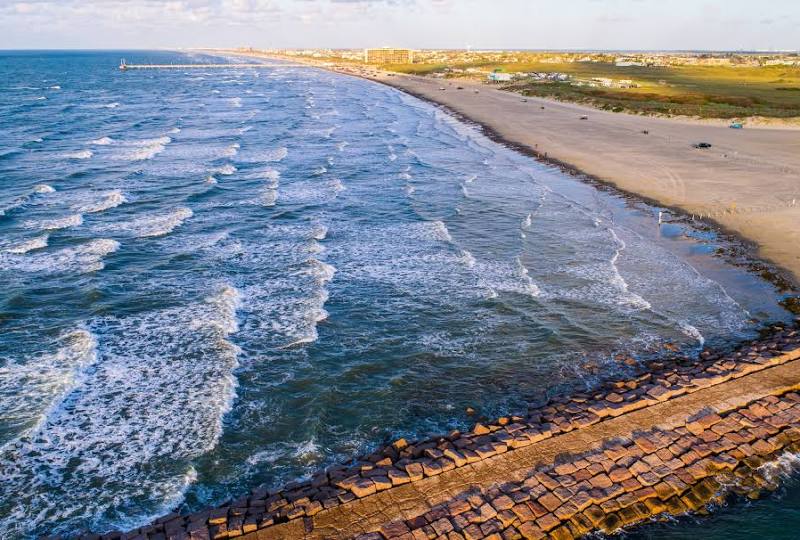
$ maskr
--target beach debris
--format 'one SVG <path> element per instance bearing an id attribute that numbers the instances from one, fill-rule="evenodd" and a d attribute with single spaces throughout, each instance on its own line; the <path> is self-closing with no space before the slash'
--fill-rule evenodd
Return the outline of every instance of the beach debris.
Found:
<path id="1" fill-rule="evenodd" d="M 580 118 L 580 120 L 588 120 L 588 116 L 586 115 L 582 115 Z"/>
<path id="2" fill-rule="evenodd" d="M 694 148 L 701 149 L 707 149 L 712 147 L 712 144 L 705 142 L 699 142 L 692 145 Z"/>

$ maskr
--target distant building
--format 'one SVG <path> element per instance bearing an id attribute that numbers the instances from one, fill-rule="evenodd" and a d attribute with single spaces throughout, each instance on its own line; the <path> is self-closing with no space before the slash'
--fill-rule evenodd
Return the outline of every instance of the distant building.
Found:
<path id="1" fill-rule="evenodd" d="M 488 79 L 493 82 L 508 82 L 512 80 L 512 74 L 508 73 L 498 72 L 493 72 L 488 75 Z"/>
<path id="2" fill-rule="evenodd" d="M 374 48 L 372 49 L 365 49 L 364 54 L 364 62 L 371 64 L 411 64 L 414 60 L 414 55 L 413 51 L 409 49 L 387 48 Z"/>

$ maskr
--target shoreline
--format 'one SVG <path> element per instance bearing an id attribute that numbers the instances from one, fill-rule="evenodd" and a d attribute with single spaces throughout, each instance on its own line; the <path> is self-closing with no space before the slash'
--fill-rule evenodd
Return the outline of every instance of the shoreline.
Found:
<path id="1" fill-rule="evenodd" d="M 644 430 L 657 426 L 660 428 L 662 424 L 652 421 L 654 414 L 636 413 L 636 411 L 644 411 L 648 407 L 655 406 L 660 410 L 676 416 L 675 401 L 671 395 L 661 399 L 663 395 L 658 384 L 649 389 L 654 391 L 651 399 L 644 395 L 643 402 L 634 404 L 634 400 L 630 400 L 630 409 L 615 409 L 615 405 L 618 404 L 615 390 L 620 386 L 610 386 L 606 391 L 606 405 L 610 413 L 597 413 L 603 418 L 602 422 L 608 422 L 605 426 L 601 422 L 596 428 L 588 429 L 595 424 L 593 417 L 591 423 L 583 424 L 584 417 L 576 416 L 561 405 L 568 403 L 570 399 L 578 394 L 557 395 L 553 405 L 560 413 L 568 413 L 567 422 L 573 422 L 573 427 L 559 435 L 558 429 L 561 428 L 559 421 L 552 422 L 552 433 L 548 433 L 541 440 L 539 437 L 545 434 L 545 426 L 532 419 L 527 429 L 541 430 L 541 432 L 529 437 L 530 441 L 520 438 L 519 430 L 511 429 L 524 420 L 521 417 L 504 417 L 486 425 L 478 423 L 471 434 L 453 435 L 451 434 L 430 440 L 424 440 L 411 443 L 419 448 L 434 441 L 438 446 L 432 448 L 422 448 L 423 455 L 429 457 L 437 452 L 436 448 L 445 448 L 437 454 L 444 454 L 427 461 L 425 457 L 413 462 L 419 456 L 412 456 L 410 465 L 418 464 L 422 468 L 419 479 L 406 480 L 406 477 L 411 477 L 412 472 L 397 465 L 401 460 L 391 457 L 395 449 L 398 456 L 408 447 L 399 447 L 408 444 L 407 441 L 398 441 L 382 449 L 379 446 L 377 451 L 390 454 L 377 462 L 373 457 L 375 454 L 361 457 L 363 462 L 371 462 L 372 464 L 363 463 L 356 471 L 333 467 L 322 473 L 322 477 L 315 477 L 316 482 L 321 485 L 314 485 L 314 481 L 309 483 L 300 482 L 300 485 L 291 487 L 289 485 L 276 493 L 259 488 L 219 509 L 206 510 L 183 517 L 178 517 L 173 513 L 158 520 L 151 526 L 141 528 L 140 532 L 144 538 L 152 538 L 159 534 L 166 534 L 167 538 L 183 538 L 182 533 L 190 538 L 205 538 L 206 533 L 211 538 L 235 537 L 249 534 L 248 538 L 331 538 L 336 537 L 334 531 L 338 533 L 345 529 L 338 529 L 336 523 L 347 524 L 346 513 L 353 512 L 353 507 L 360 509 L 365 506 L 369 509 L 375 508 L 373 505 L 382 504 L 377 500 L 381 497 L 384 503 L 388 500 L 392 502 L 392 493 L 398 493 L 400 490 L 394 491 L 398 486 L 405 485 L 408 492 L 420 489 L 423 491 L 430 486 L 444 483 L 448 479 L 459 476 L 450 468 L 454 461 L 456 469 L 459 469 L 465 465 L 457 460 L 467 460 L 467 451 L 478 454 L 479 460 L 468 461 L 466 469 L 482 467 L 496 470 L 499 464 L 511 459 L 523 459 L 518 456 L 524 455 L 522 451 L 518 451 L 528 444 L 534 445 L 525 450 L 529 454 L 540 448 L 551 448 L 552 457 L 547 453 L 537 454 L 537 459 L 546 458 L 544 470 L 540 462 L 535 465 L 539 469 L 536 474 L 544 474 L 555 478 L 570 476 L 562 473 L 558 469 L 565 470 L 595 454 L 574 452 L 575 447 L 569 446 L 572 443 L 564 442 L 572 431 L 571 440 L 582 439 L 585 432 L 607 440 L 609 433 L 614 434 L 614 426 L 632 418 L 630 413 L 636 413 L 641 422 L 648 422 L 636 426 Z M 422 523 L 423 516 L 428 524 L 418 528 L 423 529 L 431 526 L 438 534 L 439 531 L 434 522 L 443 527 L 449 526 L 440 520 L 449 520 L 455 527 L 461 514 L 454 511 L 440 519 L 431 519 L 426 516 L 434 512 L 438 515 L 444 511 L 439 506 L 445 505 L 449 512 L 451 507 L 463 508 L 465 498 L 450 498 L 451 492 L 435 495 L 435 499 L 427 498 L 424 502 L 418 500 L 413 511 L 410 506 L 403 509 L 403 514 L 408 514 L 409 518 L 404 521 L 390 523 L 379 522 L 374 519 L 368 524 L 372 531 L 378 529 L 380 533 L 368 532 L 369 529 L 363 529 L 364 536 L 358 538 L 373 540 L 399 538 L 392 533 L 404 526 L 410 529 L 411 523 Z M 478 127 L 491 139 L 519 152 L 554 165 L 574 176 L 579 176 L 581 180 L 597 184 L 597 187 L 608 189 L 628 197 L 661 207 L 666 206 L 655 200 L 650 200 L 634 192 L 628 192 L 606 181 L 585 173 L 578 168 L 563 161 L 540 155 L 530 148 L 505 139 L 501 134 L 491 131 L 491 128 L 424 96 L 415 95 L 419 99 L 422 99 L 446 110 L 449 114 Z M 683 395 L 688 403 L 690 392 L 705 392 L 705 394 L 698 394 L 698 398 L 694 398 L 693 402 L 702 401 L 705 406 L 708 403 L 699 399 L 700 395 L 711 394 L 720 397 L 720 391 L 713 393 L 706 391 L 709 388 L 726 385 L 727 388 L 744 387 L 747 389 L 743 396 L 742 393 L 730 396 L 732 400 L 739 399 L 735 407 L 725 400 L 723 410 L 716 410 L 727 421 L 731 415 L 737 415 L 749 406 L 768 407 L 772 402 L 754 400 L 753 389 L 747 386 L 745 379 L 734 384 L 733 378 L 746 377 L 748 381 L 751 375 L 762 369 L 754 365 L 743 367 L 741 363 L 731 370 L 732 376 L 724 380 L 717 378 L 720 374 L 709 371 L 708 382 L 698 383 L 696 391 L 695 388 Z M 704 479 L 699 488 L 688 481 L 688 477 L 678 476 L 682 482 L 686 478 L 689 491 L 677 492 L 670 495 L 669 502 L 663 501 L 667 505 L 667 513 L 683 513 L 674 511 L 674 509 L 685 510 L 694 510 L 690 505 L 701 500 L 709 485 L 715 485 L 716 477 L 710 474 Z M 501 508 L 499 505 L 505 505 L 508 497 L 490 491 L 481 494 L 482 502 L 489 505 L 487 512 L 495 512 L 490 508 L 496 508 L 498 516 L 503 515 L 505 517 L 489 518 L 486 523 L 497 523 L 499 519 L 505 524 L 505 518 L 512 518 L 509 513 L 513 507 Z M 565 501 L 566 503 L 544 516 L 550 516 L 549 520 L 555 519 L 552 517 L 554 514 L 562 522 L 552 531 L 562 531 L 562 535 L 574 530 L 578 525 L 584 526 L 585 520 L 583 522 L 578 517 L 563 519 L 559 511 L 563 513 L 572 511 L 572 501 Z M 637 523 L 636 514 L 631 519 L 630 512 L 623 513 L 629 507 L 623 506 L 618 512 L 610 511 L 607 513 L 604 505 L 602 508 L 606 515 L 602 518 L 604 527 L 608 525 L 610 533 L 618 522 L 624 525 Z M 662 363 L 660 367 L 656 364 L 648 366 L 646 371 L 653 380 L 673 376 L 668 374 L 671 367 L 674 372 L 676 366 L 681 366 L 681 359 L 660 359 L 666 362 L 666 369 Z M 792 374 L 792 384 L 784 384 L 782 380 L 780 387 L 770 387 L 766 395 L 770 397 L 779 396 L 783 403 L 800 403 L 800 397 L 787 394 L 787 388 L 800 387 L 800 383 L 796 385 Z M 337 496 L 342 504 L 336 503 L 335 507 L 326 505 L 326 501 L 331 499 L 309 496 L 307 490 L 310 483 L 312 489 L 329 488 L 345 491 L 344 495 Z M 631 506 L 640 514 L 644 511 L 642 505 L 650 501 L 654 504 L 662 504 L 653 496 L 652 490 L 646 492 L 630 491 L 617 499 L 621 500 L 626 494 L 628 498 L 635 496 L 640 499 L 634 504 L 639 506 Z M 479 451 L 485 444 L 470 450 L 472 447 L 463 447 L 467 449 L 460 452 L 443 442 L 446 439 L 455 444 L 456 441 L 475 441 L 492 438 L 492 442 L 488 443 L 493 448 Z M 762 347 L 768 347 L 770 352 L 762 354 L 768 359 L 774 351 L 774 358 L 780 358 L 782 351 L 768 345 L 774 337 L 766 336 L 752 342 L 760 344 L 754 350 L 764 350 Z M 785 362 L 787 367 L 797 366 L 798 355 L 793 343 L 791 351 L 793 357 L 777 361 L 764 370 L 773 370 Z M 714 353 L 715 358 L 702 357 L 716 369 L 717 365 L 722 366 L 723 362 L 730 363 L 732 360 L 729 358 L 721 358 Z M 672 436 L 686 436 L 683 420 L 670 427 Z M 540 525 L 538 519 L 526 521 L 520 517 L 517 518 L 527 527 L 525 531 L 533 531 L 532 535 Z M 778 455 L 778 451 L 784 451 L 791 446 L 793 452 L 795 447 L 790 445 L 774 446 L 775 453 L 764 454 L 769 461 Z M 388 457 L 394 469 L 390 467 L 386 476 L 374 474 L 380 467 L 385 467 L 386 463 L 382 463 Z M 637 441 L 640 439 L 631 436 L 631 442 L 635 443 L 627 446 L 630 452 L 636 452 Z M 659 437 L 661 433 L 656 430 L 651 433 L 648 431 L 642 444 L 647 445 L 647 437 Z M 268 510 L 264 512 L 263 509 L 278 503 L 276 510 L 270 517 Z M 585 413 L 588 409 L 580 404 L 587 401 L 573 401 L 570 407 L 583 407 Z M 194 529 L 193 526 L 203 521 L 203 525 L 207 527 L 206 532 L 201 533 L 201 529 Z M 551 492 L 541 497 L 549 496 L 551 500 L 553 495 L 561 496 L 558 491 L 550 489 Z M 357 479 L 349 483 L 353 476 L 345 476 L 344 473 L 355 473 Z M 710 432 L 712 426 L 700 426 L 704 428 L 703 433 Z M 474 512 L 480 513 L 484 506 L 474 507 Z M 622 428 L 618 428 L 625 438 L 629 433 Z M 792 424 L 800 426 L 800 421 L 793 417 Z M 441 505 L 429 502 L 433 500 L 445 501 Z M 606 495 L 597 495 L 598 505 L 601 498 L 605 499 Z M 609 447 L 613 452 L 621 452 L 617 447 Z M 652 510 L 653 517 L 662 513 Z M 513 438 L 502 438 L 508 432 Z M 506 480 L 517 480 L 510 474 Z M 507 493 L 516 502 L 517 500 L 511 492 Z M 640 379 L 625 380 L 628 384 Z M 710 458 L 709 463 L 721 463 Z M 683 217 L 685 212 L 679 209 L 678 212 Z M 668 392 L 677 391 L 666 386 Z M 417 467 L 413 467 L 415 475 L 418 472 Z M 624 486 L 624 481 L 614 482 Z M 613 495 L 603 502 L 613 500 Z M 523 531 L 522 526 L 512 525 Z M 386 487 L 387 478 L 391 486 Z M 521 464 L 529 468 L 529 463 Z M 556 441 L 555 436 L 563 437 Z M 624 382 L 608 383 L 614 385 Z M 388 85 L 405 92 L 403 89 Z M 619 444 L 619 440 L 615 440 L 614 444 Z M 490 457 L 484 458 L 484 452 Z M 740 462 L 740 471 L 744 469 Z M 479 478 L 482 481 L 489 476 Z M 575 516 L 583 515 L 579 511 Z M 198 531 L 197 537 L 192 531 Z M 606 471 L 613 478 L 611 471 Z M 334 482 L 334 475 L 339 483 Z M 428 510 L 424 515 L 421 510 Z M 354 515 L 361 515 L 357 510 Z M 179 525 L 181 534 L 177 533 Z M 545 524 L 540 526 L 544 531 Z M 617 420 L 618 415 L 624 417 Z M 691 422 L 700 422 L 700 420 L 693 420 Z M 690 423 L 687 419 L 686 428 Z M 519 494 L 520 490 L 512 491 Z M 627 406 L 628 396 L 625 396 Z M 395 474 L 395 469 L 401 472 Z M 700 494 L 695 493 L 695 487 Z M 458 449 L 462 446 L 454 445 Z M 170 535 L 170 528 L 174 534 Z M 655 404 L 650 401 L 659 401 Z M 407 500 L 404 503 L 412 504 Z M 405 526 L 396 523 L 405 523 Z M 343 538 L 350 536 L 340 535 Z M 687 406 L 682 407 L 688 411 Z M 493 455 L 488 453 L 496 451 Z M 754 472 L 756 468 L 750 467 Z M 496 433 L 500 438 L 495 438 Z M 475 504 L 469 499 L 470 504 Z M 682 394 L 674 394 L 680 397 Z M 571 419 L 569 415 L 576 417 Z M 706 416 L 698 416 L 701 419 Z M 395 484 L 395 478 L 399 483 Z M 373 491 L 372 485 L 376 486 Z M 589 413 L 594 414 L 591 409 Z M 562 538 L 563 536 L 552 536 Z M 789 428 L 796 430 L 796 427 Z M 570 450 L 565 453 L 563 450 Z M 599 459 L 603 456 L 596 456 Z M 283 500 L 288 502 L 283 504 Z M 656 419 L 660 418 L 657 414 Z"/>
<path id="2" fill-rule="evenodd" d="M 571 164 L 538 151 L 534 148 L 506 138 L 491 127 L 471 119 L 463 113 L 421 94 L 396 86 L 384 80 L 365 78 L 372 81 L 383 84 L 434 106 L 462 122 L 474 127 L 490 140 L 521 154 L 532 158 L 541 163 L 554 166 L 563 172 L 598 189 L 610 191 L 624 198 L 642 202 L 652 207 L 663 208 L 677 219 L 674 221 L 689 223 L 693 228 L 711 230 L 727 244 L 740 244 L 745 251 L 746 262 L 735 261 L 736 256 L 727 250 L 723 255 L 729 264 L 747 267 L 749 271 L 758 274 L 781 292 L 793 294 L 800 285 L 800 276 L 794 276 L 790 271 L 773 261 L 760 256 L 758 243 L 744 236 L 733 229 L 710 218 L 705 218 L 700 223 L 682 207 L 674 205 L 667 205 L 656 199 L 631 190 L 624 189 L 612 182 L 586 172 Z"/>
<path id="3" fill-rule="evenodd" d="M 690 220 L 700 226 L 709 226 L 724 235 L 733 237 L 752 249 L 757 257 L 775 269 L 781 275 L 769 280 L 781 289 L 794 288 L 800 285 L 800 242 L 796 248 L 796 262 L 785 264 L 780 260 L 763 253 L 764 245 L 740 230 L 734 224 L 716 218 L 721 216 L 719 212 L 717 216 L 701 215 L 699 224 L 694 217 L 698 212 L 693 212 L 683 204 L 664 200 L 644 190 L 639 190 L 624 186 L 612 178 L 606 178 L 565 160 L 501 133 L 498 127 L 477 119 L 468 112 L 453 106 L 425 93 L 419 92 L 400 84 L 392 84 L 399 77 L 394 74 L 392 79 L 367 77 L 363 78 L 385 85 L 432 104 L 459 119 L 476 127 L 491 140 L 544 163 L 556 166 L 564 172 L 591 184 L 612 189 L 624 196 L 634 198 L 652 206 L 662 207 L 675 214 Z M 658 118 L 658 120 L 680 124 L 689 128 L 709 124 L 705 123 L 686 122 L 680 119 L 672 119 Z M 779 127 L 762 127 L 754 129 L 779 129 L 786 132 L 792 132 L 795 128 Z M 602 112 L 584 105 L 569 104 L 573 106 L 579 106 L 593 112 Z M 797 222 L 800 226 L 800 212 L 797 212 Z M 562 103 L 552 100 L 540 99 L 554 103 Z M 800 190 L 800 177 L 797 183 Z"/>
<path id="4" fill-rule="evenodd" d="M 761 125 L 742 132 L 715 123 L 681 118 L 652 117 L 602 111 L 589 106 L 521 95 L 481 83 L 461 82 L 463 89 L 459 91 L 452 81 L 383 72 L 369 66 L 334 65 L 303 59 L 293 59 L 309 66 L 382 84 L 422 100 L 479 129 L 492 140 L 591 184 L 669 211 L 700 228 L 710 228 L 724 236 L 735 239 L 753 253 L 749 266 L 782 291 L 794 293 L 800 286 L 800 134 L 794 127 Z M 690 141 L 716 137 L 725 137 L 725 145 L 740 144 L 724 150 L 721 160 L 716 149 L 706 153 L 691 148 Z M 642 144 L 642 131 L 655 132 L 660 129 L 669 130 L 668 144 L 661 144 L 666 154 Z M 773 143 L 781 160 L 762 159 L 756 150 L 768 150 Z M 254 58 L 283 58 L 238 51 L 219 51 L 229 54 Z M 554 125 L 538 123 L 541 110 L 555 119 Z M 732 138 L 743 134 L 757 141 L 743 143 Z M 622 158 L 616 155 L 610 139 L 622 147 Z M 679 135 L 683 140 L 677 151 L 673 142 Z M 618 123 L 650 128 L 639 131 Z M 580 119 L 581 115 L 589 116 L 588 122 Z"/>

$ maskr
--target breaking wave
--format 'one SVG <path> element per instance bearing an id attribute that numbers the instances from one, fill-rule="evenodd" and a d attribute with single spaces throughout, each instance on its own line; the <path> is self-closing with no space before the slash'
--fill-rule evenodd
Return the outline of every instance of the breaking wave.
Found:
<path id="1" fill-rule="evenodd" d="M 98 227 L 98 230 L 128 234 L 139 238 L 156 237 L 168 234 L 178 227 L 182 225 L 184 221 L 192 217 L 193 213 L 191 209 L 184 207 L 179 207 L 167 213 L 141 216 L 125 222 L 119 222 Z"/>

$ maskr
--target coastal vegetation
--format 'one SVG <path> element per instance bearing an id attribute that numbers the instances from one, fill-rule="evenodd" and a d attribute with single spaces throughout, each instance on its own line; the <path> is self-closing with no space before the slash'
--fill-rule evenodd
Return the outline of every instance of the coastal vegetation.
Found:
<path id="1" fill-rule="evenodd" d="M 645 66 L 619 66 L 611 62 L 517 63 L 498 63 L 475 62 L 450 66 L 441 63 L 382 66 L 387 70 L 411 74 L 457 78 L 485 78 L 486 74 L 496 71 L 508 73 L 515 78 L 503 87 L 529 96 L 536 96 L 586 104 L 608 110 L 645 114 L 694 116 L 705 118 L 739 118 L 755 116 L 787 118 L 800 116 L 800 66 L 775 65 L 771 66 L 717 66 L 695 65 Z M 548 74 L 553 73 L 565 74 L 569 79 L 562 81 L 548 79 L 538 80 L 528 75 L 532 73 Z"/>

